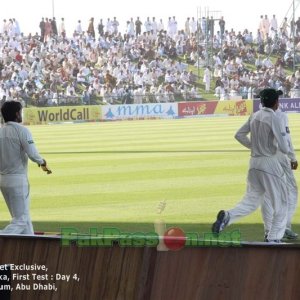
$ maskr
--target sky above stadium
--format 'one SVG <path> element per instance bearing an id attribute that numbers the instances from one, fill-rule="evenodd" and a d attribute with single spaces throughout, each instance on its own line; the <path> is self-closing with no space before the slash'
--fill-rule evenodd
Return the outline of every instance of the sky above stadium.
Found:
<path id="1" fill-rule="evenodd" d="M 138 15 L 143 22 L 147 17 L 159 19 L 162 18 L 166 27 L 168 16 L 175 16 L 178 22 L 178 28 L 183 30 L 185 21 L 187 17 L 200 17 L 208 14 L 217 18 L 223 15 L 226 22 L 226 30 L 233 28 L 238 31 L 243 31 L 246 27 L 255 34 L 258 27 L 260 16 L 267 14 L 270 19 L 274 13 L 279 23 L 283 20 L 292 4 L 293 0 L 284 1 L 264 0 L 251 0 L 247 1 L 239 0 L 171 0 L 115 0 L 111 1 L 91 0 L 16 0 L 12 1 L 1 1 L 1 8 L 0 15 L 1 25 L 3 19 L 16 18 L 19 22 L 21 29 L 25 34 L 39 32 L 38 25 L 41 17 L 45 17 L 52 18 L 54 14 L 57 20 L 64 17 L 67 31 L 67 34 L 73 32 L 78 20 L 81 20 L 83 30 L 87 30 L 88 20 L 93 16 L 95 20 L 96 25 L 101 17 L 104 20 L 115 17 L 120 21 L 121 30 L 125 27 L 126 21 L 133 17 L 134 21 Z M 295 15 L 296 20 L 300 15 L 300 4 Z M 300 0 L 295 0 L 296 7 Z"/>

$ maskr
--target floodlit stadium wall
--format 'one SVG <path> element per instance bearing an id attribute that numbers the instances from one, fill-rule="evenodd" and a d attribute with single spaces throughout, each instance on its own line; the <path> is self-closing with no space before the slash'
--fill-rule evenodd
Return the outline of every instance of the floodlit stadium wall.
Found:
<path id="1" fill-rule="evenodd" d="M 249 115 L 260 108 L 260 100 L 227 100 L 225 101 L 203 101 L 171 103 L 154 103 L 132 104 L 109 105 L 87 106 L 72 106 L 50 107 L 43 107 L 25 108 L 23 114 L 24 124 L 30 125 L 69 122 L 109 121 L 116 120 L 151 119 L 182 118 L 195 118 L 203 116 L 236 116 Z M 300 112 L 300 98 L 281 98 L 280 103 L 281 109 L 286 112 Z"/>

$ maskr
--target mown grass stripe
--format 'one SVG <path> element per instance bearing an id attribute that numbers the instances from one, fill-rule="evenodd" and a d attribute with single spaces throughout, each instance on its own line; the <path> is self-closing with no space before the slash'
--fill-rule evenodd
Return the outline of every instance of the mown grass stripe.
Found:
<path id="1" fill-rule="evenodd" d="M 70 124 L 31 126 L 30 130 L 39 149 L 53 170 L 53 174 L 48 176 L 30 162 L 31 202 L 31 211 L 36 230 L 59 231 L 60 227 L 70 224 L 84 230 L 90 225 L 113 224 L 135 229 L 151 228 L 156 217 L 162 218 L 169 224 L 185 224 L 191 230 L 208 230 L 218 210 L 230 208 L 240 200 L 245 192 L 248 163 L 250 153 L 234 139 L 235 131 L 249 118 L 245 116 L 195 119 L 155 120 Z M 260 214 L 258 212 L 242 220 L 237 225 L 253 223 L 260 225 L 253 225 L 254 230 L 246 230 L 245 239 L 261 239 L 262 227 Z M 300 119 L 298 114 L 289 115 L 291 129 L 295 149 L 300 149 Z M 3 200 L 0 204 L 0 216 L 3 226 L 10 218 Z M 168 203 L 162 214 L 157 215 L 157 206 L 161 200 Z M 296 211 L 294 228 L 299 229 L 299 210 Z M 299 183 L 299 172 L 295 171 L 295 175 Z"/>

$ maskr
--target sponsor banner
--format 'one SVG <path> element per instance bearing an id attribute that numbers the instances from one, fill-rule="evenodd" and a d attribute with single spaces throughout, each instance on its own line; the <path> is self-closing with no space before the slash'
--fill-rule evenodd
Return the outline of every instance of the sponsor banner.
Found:
<path id="1" fill-rule="evenodd" d="M 205 115 L 214 114 L 215 109 L 217 105 L 217 101 L 208 101 L 202 102 L 204 101 L 200 102 L 189 102 L 179 103 L 178 106 L 178 113 L 179 117 L 192 117 L 201 115 Z"/>
<path id="2" fill-rule="evenodd" d="M 259 110 L 261 106 L 261 102 L 260 99 L 257 99 L 253 100 L 253 112 L 255 112 Z"/>
<path id="3" fill-rule="evenodd" d="M 29 125 L 38 124 L 44 124 L 60 122 L 69 122 L 92 121 L 99 121 L 101 117 L 101 106 L 63 106 L 61 107 L 50 107 L 36 108 L 38 107 L 32 108 L 24 108 L 23 113 L 23 120 L 24 124 L 31 124 Z"/>
<path id="4" fill-rule="evenodd" d="M 178 113 L 180 117 L 184 117 L 199 116 L 212 114 L 221 115 L 249 115 L 253 112 L 253 107 L 252 100 L 238 100 L 240 101 L 232 100 L 228 100 L 224 101 L 211 101 L 193 102 L 179 103 L 178 108 Z"/>
<path id="5" fill-rule="evenodd" d="M 280 98 L 279 101 L 279 105 L 281 110 L 285 112 L 296 112 L 300 113 L 300 98 Z M 258 111 L 260 109 L 261 105 L 260 99 L 256 99 L 258 100 L 254 100 L 253 109 L 254 112 Z"/>
<path id="6" fill-rule="evenodd" d="M 218 101 L 218 103 L 214 113 L 217 114 L 226 114 L 232 116 L 250 115 L 253 111 L 253 100 L 227 100 L 223 101 Z"/>
<path id="7" fill-rule="evenodd" d="M 140 104 L 108 105 L 102 106 L 102 119 L 105 120 L 136 119 L 159 118 L 173 118 L 178 117 L 178 107 L 177 103 L 151 103 L 147 104 Z"/>

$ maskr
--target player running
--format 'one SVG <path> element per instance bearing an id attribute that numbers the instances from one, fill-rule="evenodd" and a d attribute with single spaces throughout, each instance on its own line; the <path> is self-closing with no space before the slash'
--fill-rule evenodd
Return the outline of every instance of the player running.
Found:
<path id="1" fill-rule="evenodd" d="M 278 149 L 285 154 L 289 153 L 288 141 L 285 130 L 282 125 L 282 123 L 275 112 L 278 108 L 279 104 L 279 95 L 282 95 L 282 91 L 277 91 L 273 89 L 264 89 L 260 94 L 262 104 L 263 108 L 252 115 L 248 120 L 236 133 L 235 138 L 243 145 L 251 150 L 251 155 L 247 181 L 247 190 L 242 200 L 232 209 L 228 211 L 221 210 L 217 215 L 217 219 L 211 228 L 214 233 L 219 233 L 228 225 L 232 223 L 241 217 L 248 215 L 256 210 L 262 203 L 266 197 L 270 200 L 273 211 L 273 217 L 266 241 L 271 242 L 280 242 L 284 234 L 286 225 L 287 205 L 287 197 L 286 176 L 276 154 Z M 247 136 L 250 132 L 251 139 Z"/>

